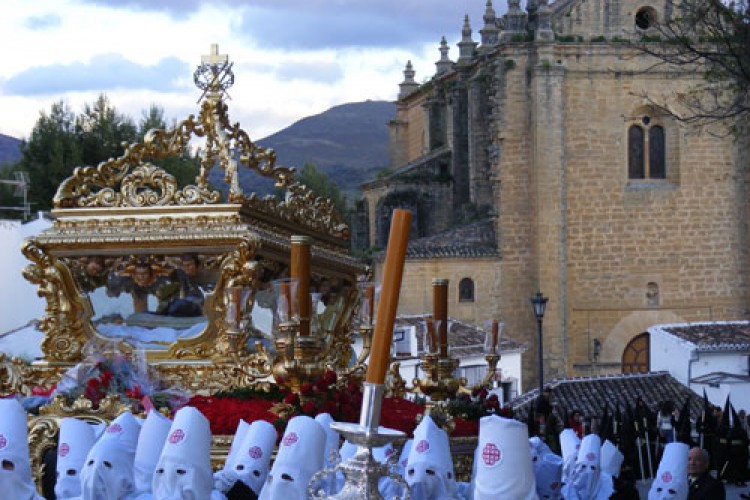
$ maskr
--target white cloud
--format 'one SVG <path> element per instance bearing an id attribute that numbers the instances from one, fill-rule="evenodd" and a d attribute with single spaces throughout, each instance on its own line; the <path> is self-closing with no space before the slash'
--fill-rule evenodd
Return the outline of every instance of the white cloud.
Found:
<path id="1" fill-rule="evenodd" d="M 116 109 L 138 121 L 142 112 L 153 103 L 164 107 L 166 119 L 181 119 L 196 111 L 200 91 L 193 86 L 192 73 L 213 42 L 234 61 L 235 85 L 229 91 L 231 120 L 240 122 L 255 140 L 270 134 L 299 119 L 341 103 L 371 99 L 394 100 L 406 61 L 412 59 L 419 81 L 434 74 L 440 36 L 445 34 L 452 46 L 459 40 L 464 11 L 470 11 L 476 41 L 486 0 L 272 0 L 18 0 L 3 0 L 3 14 L 0 18 L 0 45 L 19 48 L 4 51 L 0 74 L 0 133 L 17 137 L 28 137 L 41 111 L 48 111 L 53 102 L 64 100 L 77 112 L 104 91 Z M 455 60 L 457 51 L 454 45 L 451 55 Z"/>

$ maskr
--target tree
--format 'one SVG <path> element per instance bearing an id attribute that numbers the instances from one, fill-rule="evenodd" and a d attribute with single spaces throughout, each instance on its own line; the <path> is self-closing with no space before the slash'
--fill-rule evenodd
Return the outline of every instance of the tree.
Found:
<path id="1" fill-rule="evenodd" d="M 30 182 L 29 202 L 35 210 L 51 209 L 53 198 L 60 183 L 71 174 L 76 166 L 95 166 L 102 162 L 122 155 L 124 151 L 123 144 L 132 143 L 141 138 L 152 128 L 166 129 L 162 108 L 152 105 L 148 111 L 144 111 L 142 120 L 137 128 L 132 119 L 119 113 L 102 93 L 93 105 L 85 104 L 82 113 L 77 116 L 61 101 L 53 104 L 49 113 L 41 112 L 28 140 L 21 144 L 22 158 L 8 171 L 23 170 L 29 172 Z M 152 162 L 175 176 L 180 186 L 194 183 L 199 170 L 199 160 L 187 147 L 177 156 L 159 159 Z"/>
<path id="2" fill-rule="evenodd" d="M 690 72 L 700 72 L 705 78 L 705 82 L 694 87 L 690 91 L 675 95 L 677 108 L 666 102 L 652 102 L 678 119 L 687 122 L 726 122 L 736 130 L 746 124 L 750 113 L 750 0 L 733 1 L 728 3 L 723 0 L 687 0 L 673 3 L 674 14 L 660 22 L 649 23 L 660 34 L 657 38 L 660 43 L 653 43 L 654 37 L 645 37 L 637 46 L 639 50 L 658 59 L 660 64 L 670 65 Z"/>
<path id="3" fill-rule="evenodd" d="M 337 184 L 328 177 L 324 172 L 320 171 L 311 163 L 306 163 L 300 171 L 296 175 L 296 180 L 307 187 L 318 196 L 330 199 L 334 205 L 339 214 L 344 215 L 348 212 L 346 196 L 342 194 Z"/>
<path id="4" fill-rule="evenodd" d="M 133 143 L 137 137 L 137 131 L 132 119 L 121 114 L 110 104 L 108 98 L 102 93 L 93 105 L 85 104 L 82 114 L 76 118 L 76 131 L 82 148 L 83 160 L 86 165 L 95 165 L 100 162 L 120 155 L 124 152 L 123 143 Z"/>
<path id="5" fill-rule="evenodd" d="M 139 130 L 138 135 L 143 138 L 147 132 L 152 129 L 166 129 L 166 122 L 164 118 L 164 112 L 163 108 L 155 104 L 152 104 L 147 111 L 143 111 L 141 120 L 139 124 Z"/>
<path id="6" fill-rule="evenodd" d="M 179 186 L 194 184 L 200 168 L 200 161 L 195 153 L 192 153 L 187 146 L 179 156 L 172 156 L 153 161 L 156 164 L 171 174 L 175 177 Z M 139 124 L 138 135 L 140 138 L 144 138 L 148 131 L 154 129 L 159 129 L 163 130 L 167 128 L 163 108 L 153 103 L 147 111 L 142 111 L 142 118 Z M 173 122 L 172 127 L 176 126 Z"/>
<path id="7" fill-rule="evenodd" d="M 47 209 L 51 208 L 53 197 L 60 182 L 71 174 L 74 167 L 81 164 L 83 160 L 81 148 L 75 130 L 75 116 L 67 105 L 60 101 L 53 104 L 49 114 L 41 112 L 28 140 L 21 144 L 22 157 L 12 170 L 22 170 L 28 172 L 30 180 L 29 201 L 34 209 Z"/>

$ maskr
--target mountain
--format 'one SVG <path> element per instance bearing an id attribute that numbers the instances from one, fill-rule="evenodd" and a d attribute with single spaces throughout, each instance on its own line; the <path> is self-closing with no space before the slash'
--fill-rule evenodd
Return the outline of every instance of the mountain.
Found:
<path id="1" fill-rule="evenodd" d="M 20 149 L 21 141 L 15 138 L 1 134 L 0 135 L 0 166 L 7 164 L 15 163 L 17 161 L 21 158 L 21 153 Z"/>
<path id="2" fill-rule="evenodd" d="M 388 165 L 389 157 L 389 136 L 387 124 L 395 115 L 395 104 L 389 101 L 368 101 L 338 105 L 320 114 L 304 118 L 284 129 L 256 142 L 260 146 L 274 149 L 277 156 L 276 165 L 294 167 L 299 171 L 307 163 L 313 164 L 317 170 L 324 172 L 350 198 L 359 197 L 359 184 L 374 177 L 376 171 Z M 266 194 L 273 192 L 272 185 L 245 169 L 240 169 L 240 182 L 244 191 Z M 211 171 L 211 183 L 217 186 L 222 185 L 220 171 Z"/>

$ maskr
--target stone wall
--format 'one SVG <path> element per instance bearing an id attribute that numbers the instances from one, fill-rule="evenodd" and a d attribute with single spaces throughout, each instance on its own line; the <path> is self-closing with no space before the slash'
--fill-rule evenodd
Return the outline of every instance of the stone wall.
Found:
<path id="1" fill-rule="evenodd" d="M 448 278 L 448 312 L 450 317 L 483 327 L 485 321 L 503 318 L 505 313 L 499 307 L 499 298 L 501 287 L 498 259 L 491 258 L 459 259 L 442 258 L 438 259 L 410 259 L 405 267 L 400 295 L 398 314 L 414 314 L 431 313 L 433 305 L 432 288 L 432 278 Z M 474 282 L 475 298 L 474 302 L 459 302 L 458 283 L 464 278 L 470 278 Z M 525 335 L 507 328 L 503 333 L 520 342 Z M 375 277 L 378 282 L 382 277 L 382 265 L 375 267 Z"/>
<path id="2" fill-rule="evenodd" d="M 490 193 L 497 222 L 496 231 L 500 259 L 483 262 L 444 259 L 407 261 L 402 299 L 402 313 L 426 312 L 431 306 L 431 278 L 445 277 L 457 288 L 460 273 L 477 268 L 492 278 L 491 304 L 476 302 L 471 312 L 456 302 L 449 313 L 467 320 L 473 315 L 478 326 L 493 314 L 501 315 L 511 336 L 532 346 L 524 357 L 524 385 L 536 379 L 536 324 L 529 299 L 538 289 L 550 298 L 544 320 L 545 377 L 587 375 L 618 370 L 623 352 L 629 341 L 656 323 L 746 318 L 750 256 L 748 252 L 748 192 L 747 155 L 726 130 L 698 127 L 676 121 L 650 104 L 703 81 L 700 75 L 653 68 L 654 61 L 619 42 L 605 39 L 595 43 L 506 43 L 461 71 L 467 73 L 451 83 L 467 85 L 465 109 L 447 104 L 453 126 L 451 148 L 465 148 L 472 200 L 482 199 L 474 193 Z M 632 25 L 640 4 L 629 0 L 559 3 L 572 8 L 570 16 L 557 17 L 555 24 L 583 37 L 610 36 Z M 666 179 L 628 179 L 628 128 L 635 123 L 663 126 L 665 134 Z M 409 138 L 420 135 L 410 127 L 425 119 L 414 104 L 420 99 L 410 95 L 408 106 L 398 117 L 410 122 Z M 421 154 L 412 139 L 404 156 L 414 159 Z M 596 358 L 593 351 L 594 338 L 602 346 Z M 455 139 L 465 132 L 469 135 L 465 145 Z M 665 15 L 663 4 L 654 7 L 659 15 Z M 426 96 L 435 90 L 429 83 L 423 91 Z"/>

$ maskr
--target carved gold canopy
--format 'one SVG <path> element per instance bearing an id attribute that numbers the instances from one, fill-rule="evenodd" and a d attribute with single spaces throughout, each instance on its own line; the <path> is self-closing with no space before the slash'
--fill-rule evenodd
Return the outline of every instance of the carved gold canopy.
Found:
<path id="1" fill-rule="evenodd" d="M 84 358 L 84 346 L 120 342 L 124 351 L 137 347 L 118 334 L 104 333 L 111 326 L 127 326 L 133 316 L 144 322 L 191 333 L 163 339 L 149 338 L 146 354 L 167 380 L 171 379 L 189 389 L 209 391 L 262 382 L 270 377 L 270 356 L 260 334 L 251 320 L 240 329 L 227 320 L 231 307 L 242 307 L 248 314 L 253 305 L 260 303 L 272 280 L 287 275 L 292 234 L 311 238 L 311 282 L 322 291 L 337 290 L 335 318 L 325 333 L 338 348 L 332 349 L 326 363 L 339 366 L 350 353 L 351 335 L 348 326 L 354 307 L 356 280 L 369 270 L 347 254 L 349 230 L 329 199 L 321 198 L 294 179 L 294 169 L 276 165 L 275 152 L 254 144 L 238 123 L 230 123 L 225 97 L 227 88 L 233 81 L 232 64 L 214 48 L 194 73 L 196 84 L 202 91 L 199 114 L 190 116 L 169 130 L 150 130 L 141 143 L 127 145 L 122 156 L 92 166 L 79 167 L 60 185 L 54 200 L 54 226 L 23 244 L 22 252 L 31 261 L 23 275 L 38 287 L 38 294 L 46 299 L 46 311 L 39 327 L 45 335 L 42 345 L 44 360 L 31 366 L 36 378 L 50 377 Z M 197 319 L 152 314 L 150 302 L 178 292 L 179 286 L 154 288 L 177 270 L 186 255 L 200 265 L 203 302 Z M 179 186 L 173 176 L 160 166 L 166 158 L 179 157 L 197 141 L 200 145 L 200 171 L 193 185 Z M 256 177 L 270 179 L 280 194 L 263 196 L 242 191 L 239 175 L 242 170 L 252 171 Z M 209 172 L 220 170 L 227 188 L 224 195 L 209 182 Z M 134 308 L 127 313 L 110 311 L 110 302 Z M 232 303 L 232 290 L 243 290 L 243 304 Z M 138 277 L 144 267 L 147 278 Z"/>

